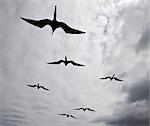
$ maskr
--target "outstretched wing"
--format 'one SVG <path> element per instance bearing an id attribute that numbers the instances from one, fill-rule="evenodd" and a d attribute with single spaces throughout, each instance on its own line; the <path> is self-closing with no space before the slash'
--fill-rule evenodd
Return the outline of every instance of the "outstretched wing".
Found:
<path id="1" fill-rule="evenodd" d="M 35 20 L 23 18 L 21 16 L 21 19 L 31 24 L 40 28 L 43 28 L 44 26 L 49 24 L 50 25 L 51 24 L 51 20 L 47 19 L 39 20 Z"/>
<path id="2" fill-rule="evenodd" d="M 95 112 L 96 111 L 89 108 L 87 108 L 87 110 Z"/>
<path id="3" fill-rule="evenodd" d="M 113 78 L 118 81 L 124 81 L 115 77 Z"/>
<path id="4" fill-rule="evenodd" d="M 65 116 L 67 114 L 57 114 L 60 115 Z"/>
<path id="5" fill-rule="evenodd" d="M 56 62 L 50 62 L 46 64 L 59 64 L 65 61 L 61 60 L 60 60 Z"/>
<path id="6" fill-rule="evenodd" d="M 26 86 L 32 87 L 36 87 L 38 85 L 28 85 Z"/>
<path id="7" fill-rule="evenodd" d="M 105 77 L 103 78 L 99 78 L 102 79 L 110 79 L 110 77 Z"/>
<path id="8" fill-rule="evenodd" d="M 79 64 L 73 61 L 68 61 L 68 63 L 71 63 L 76 66 L 84 66 L 86 65 Z"/>
<path id="9" fill-rule="evenodd" d="M 80 110 L 84 108 L 76 108 L 78 109 L 73 109 L 76 110 Z"/>
<path id="10" fill-rule="evenodd" d="M 42 86 L 39 86 L 45 90 L 50 90 Z"/>
<path id="11" fill-rule="evenodd" d="M 58 25 L 58 27 L 61 27 L 66 33 L 75 34 L 81 34 L 85 33 L 85 32 L 78 30 L 74 29 L 70 27 L 64 23 L 63 22 L 59 22 Z"/>
<path id="12" fill-rule="evenodd" d="M 75 116 L 71 115 L 69 116 L 75 119 L 77 119 Z"/>

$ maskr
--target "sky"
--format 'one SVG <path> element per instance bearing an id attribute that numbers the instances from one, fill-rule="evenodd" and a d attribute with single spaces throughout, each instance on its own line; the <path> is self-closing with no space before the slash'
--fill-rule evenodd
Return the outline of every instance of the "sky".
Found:
<path id="1" fill-rule="evenodd" d="M 147 0 L 63 0 L 12 0 L 0 0 L 0 55 L 0 117 L 0 126 L 78 126 L 149 126 L 149 106 L 150 62 L 149 56 L 150 44 L 150 20 L 148 10 L 150 7 L 150 2 Z M 57 20 L 62 21 L 72 27 L 87 32 L 84 34 L 66 34 L 60 27 L 52 34 L 52 30 L 48 25 L 41 29 L 25 22 L 20 17 L 37 20 L 46 19 L 53 19 L 54 8 L 57 4 Z M 62 60 L 65 56 L 74 61 L 85 65 L 85 67 L 77 67 L 70 64 L 66 66 L 63 64 L 57 65 L 48 65 L 47 62 Z M 50 91 L 39 90 L 26 86 L 29 84 L 33 85 L 38 83 L 50 89 Z M 103 80 L 99 78 L 114 75 L 123 80 L 122 82 Z M 72 110 L 80 107 L 88 107 L 97 111 L 95 112 L 86 112 Z M 79 119 L 66 118 L 58 115 L 60 113 L 70 113 Z"/>

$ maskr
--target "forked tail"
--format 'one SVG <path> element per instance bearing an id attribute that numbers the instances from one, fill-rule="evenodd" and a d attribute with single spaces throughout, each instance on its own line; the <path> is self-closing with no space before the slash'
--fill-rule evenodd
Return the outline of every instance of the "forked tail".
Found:
<path id="1" fill-rule="evenodd" d="M 113 74 L 112 78 L 114 78 L 115 74 Z"/>
<path id="2" fill-rule="evenodd" d="M 67 61 L 67 56 L 65 56 L 65 61 Z"/>
<path id="3" fill-rule="evenodd" d="M 56 10 L 57 6 L 55 5 L 54 15 L 54 19 L 52 20 L 56 20 Z"/>

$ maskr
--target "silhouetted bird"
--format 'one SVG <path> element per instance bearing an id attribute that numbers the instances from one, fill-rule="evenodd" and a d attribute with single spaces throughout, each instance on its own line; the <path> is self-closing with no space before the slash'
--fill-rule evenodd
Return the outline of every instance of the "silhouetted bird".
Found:
<path id="1" fill-rule="evenodd" d="M 112 77 L 108 76 L 104 78 L 99 78 L 102 79 L 110 79 L 112 82 L 113 79 L 117 81 L 124 81 L 122 80 L 121 80 L 114 76 L 116 75 L 114 73 Z"/>
<path id="2" fill-rule="evenodd" d="M 75 61 L 67 60 L 67 57 L 65 55 L 65 60 L 60 60 L 56 62 L 50 62 L 46 64 L 59 64 L 64 63 L 66 67 L 70 62 L 72 65 L 79 66 L 86 66 L 81 64 L 80 64 L 73 62 Z"/>
<path id="3" fill-rule="evenodd" d="M 81 110 L 86 111 L 86 110 L 94 112 L 96 111 L 89 108 L 78 108 L 73 110 Z"/>
<path id="4" fill-rule="evenodd" d="M 47 25 L 50 25 L 52 28 L 52 35 L 53 33 L 57 28 L 61 27 L 66 33 L 73 34 L 79 34 L 86 33 L 72 28 L 68 26 L 68 25 L 63 22 L 60 22 L 56 20 L 56 7 L 55 5 L 54 18 L 53 20 L 45 19 L 39 20 L 35 20 L 23 18 L 22 17 L 20 18 L 27 22 L 31 24 L 40 28 L 42 28 Z"/>
<path id="5" fill-rule="evenodd" d="M 69 114 L 57 114 L 60 115 L 68 117 L 67 118 L 71 117 L 75 119 L 78 119 L 74 116 Z"/>
<path id="6" fill-rule="evenodd" d="M 33 87 L 37 87 L 37 89 L 43 88 L 45 90 L 50 90 L 46 88 L 42 86 L 41 87 L 38 83 L 37 85 L 28 85 L 26 86 Z"/>

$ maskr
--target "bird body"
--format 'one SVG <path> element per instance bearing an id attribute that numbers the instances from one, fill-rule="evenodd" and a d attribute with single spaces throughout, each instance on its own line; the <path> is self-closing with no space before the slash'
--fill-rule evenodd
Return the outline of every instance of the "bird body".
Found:
<path id="1" fill-rule="evenodd" d="M 45 90 L 50 90 L 44 87 L 45 86 L 41 86 L 38 84 L 36 85 L 28 85 L 26 86 L 33 87 L 37 87 L 37 89 L 40 89 L 41 88 Z"/>
<path id="2" fill-rule="evenodd" d="M 90 111 L 95 112 L 95 110 L 88 108 L 78 108 L 73 110 L 83 110 L 85 113 L 86 110 Z"/>
<path id="3" fill-rule="evenodd" d="M 48 19 L 36 20 L 28 19 L 21 17 L 21 19 L 31 24 L 40 28 L 42 28 L 47 25 L 50 25 L 52 29 L 52 35 L 53 33 L 56 29 L 60 27 L 61 28 L 67 33 L 72 34 L 79 34 L 86 33 L 72 28 L 63 22 L 61 22 L 57 21 L 56 16 L 56 5 L 55 7 L 54 16 L 53 20 Z"/>
<path id="4" fill-rule="evenodd" d="M 72 117 L 70 118 L 78 119 L 74 116 L 69 114 L 57 114 L 60 115 L 68 117 L 66 118 Z"/>
<path id="5" fill-rule="evenodd" d="M 124 81 L 120 79 L 119 80 L 116 76 L 115 78 L 115 74 L 114 73 L 112 77 L 110 76 L 109 76 L 102 78 L 99 79 L 110 79 L 111 82 L 113 79 L 117 81 Z"/>
<path id="6" fill-rule="evenodd" d="M 56 62 L 50 62 L 46 64 L 59 64 L 64 63 L 66 67 L 70 62 L 72 65 L 79 66 L 84 66 L 84 65 L 76 63 L 76 62 L 69 60 L 68 61 L 66 56 L 65 55 L 65 60 L 60 60 Z"/>

